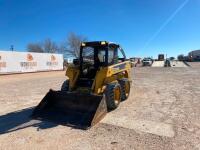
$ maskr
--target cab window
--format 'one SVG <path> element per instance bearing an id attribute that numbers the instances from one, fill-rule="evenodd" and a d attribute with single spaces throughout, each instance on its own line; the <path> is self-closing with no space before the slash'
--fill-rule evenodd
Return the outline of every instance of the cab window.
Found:
<path id="1" fill-rule="evenodd" d="M 98 52 L 98 57 L 100 62 L 105 62 L 105 54 L 106 56 L 105 50 L 103 50 L 99 49 Z"/>
<path id="2" fill-rule="evenodd" d="M 113 64 L 114 60 L 114 50 L 110 49 L 108 51 L 108 64 Z"/>
<path id="3" fill-rule="evenodd" d="M 125 61 L 126 58 L 125 57 L 124 53 L 121 52 L 123 51 L 120 47 L 118 48 L 117 49 L 118 53 L 117 51 L 118 55 L 118 62 L 122 62 Z"/>

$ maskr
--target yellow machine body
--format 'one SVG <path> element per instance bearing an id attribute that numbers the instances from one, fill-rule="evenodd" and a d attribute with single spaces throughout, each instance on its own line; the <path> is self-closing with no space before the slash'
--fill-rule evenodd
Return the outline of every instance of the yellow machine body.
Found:
<path id="1" fill-rule="evenodd" d="M 97 71 L 96 76 L 92 85 L 91 93 L 99 95 L 103 94 L 107 84 L 110 83 L 114 82 L 118 82 L 119 79 L 123 78 L 127 78 L 130 82 L 132 81 L 131 76 L 131 71 L 132 65 L 130 61 L 127 61 L 106 67 L 101 67 L 99 71 Z M 72 66 L 74 65 L 70 66 L 69 67 L 66 72 L 66 75 L 69 79 L 69 85 L 70 89 L 78 88 L 76 86 L 76 82 L 80 74 L 79 68 L 76 66 Z"/>
<path id="2" fill-rule="evenodd" d="M 67 84 L 67 90 L 56 91 L 50 90 L 47 94 L 35 109 L 32 115 L 34 118 L 51 120 L 58 123 L 78 128 L 86 129 L 98 123 L 107 113 L 110 108 L 112 110 L 118 107 L 119 103 L 127 98 L 129 94 L 131 85 L 131 71 L 132 65 L 130 61 L 124 58 L 119 60 L 115 58 L 116 63 L 104 65 L 104 64 L 99 63 L 100 67 L 93 67 L 89 70 L 93 70 L 93 75 L 92 77 L 85 77 L 83 74 L 84 70 L 84 66 L 83 59 L 84 56 L 80 55 L 80 58 L 78 62 L 68 66 L 66 71 L 67 81 L 69 81 L 65 83 L 65 87 Z M 102 59 L 106 64 L 106 60 L 108 61 L 108 51 L 109 42 L 96 42 L 82 43 L 80 53 L 83 53 L 82 50 L 87 45 L 93 46 L 98 49 L 93 54 L 97 56 L 97 52 L 104 48 L 107 55 L 102 57 Z M 82 86 L 79 82 L 82 81 L 86 82 L 89 86 Z M 93 57 L 87 57 L 86 59 L 89 63 L 93 62 L 89 59 L 93 58 Z M 119 49 L 119 45 L 113 44 L 109 44 Z M 94 55 L 94 65 L 98 61 Z M 92 73 L 88 73 L 89 76 L 92 74 Z"/>

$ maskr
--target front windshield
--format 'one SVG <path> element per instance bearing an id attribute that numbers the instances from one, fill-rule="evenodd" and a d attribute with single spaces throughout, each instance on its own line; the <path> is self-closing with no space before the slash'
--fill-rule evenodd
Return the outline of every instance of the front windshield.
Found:
<path id="1" fill-rule="evenodd" d="M 82 54 L 83 63 L 87 63 L 94 64 L 94 47 L 92 47 L 86 46 L 88 47 L 83 47 Z"/>
<path id="2" fill-rule="evenodd" d="M 83 47 L 82 52 L 82 59 L 84 64 L 88 63 L 92 65 L 94 65 L 94 64 L 99 62 L 101 63 L 105 63 L 106 49 L 107 48 L 100 47 L 94 46 L 96 47 L 87 46 L 85 47 Z"/>

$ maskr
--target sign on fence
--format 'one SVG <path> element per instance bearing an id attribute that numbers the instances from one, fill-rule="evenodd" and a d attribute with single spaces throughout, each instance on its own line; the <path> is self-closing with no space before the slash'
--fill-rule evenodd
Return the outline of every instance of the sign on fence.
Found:
<path id="1" fill-rule="evenodd" d="M 0 51 L 0 74 L 13 73 L 33 72 L 42 71 L 58 70 L 62 70 L 63 68 L 63 55 L 61 54 L 40 53 L 19 52 L 3 51 Z"/>

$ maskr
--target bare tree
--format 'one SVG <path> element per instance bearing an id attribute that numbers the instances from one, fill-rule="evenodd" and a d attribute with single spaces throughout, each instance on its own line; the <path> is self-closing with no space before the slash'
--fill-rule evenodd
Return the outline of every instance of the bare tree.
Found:
<path id="1" fill-rule="evenodd" d="M 63 54 L 64 52 L 65 57 L 67 55 L 69 57 L 73 57 L 78 58 L 79 56 L 80 51 L 80 47 L 81 43 L 86 41 L 88 39 L 84 36 L 75 34 L 76 33 L 70 33 L 67 38 L 67 40 L 62 43 L 61 46 L 60 50 L 61 50 Z"/>
<path id="2" fill-rule="evenodd" d="M 27 45 L 27 50 L 30 52 L 34 52 L 43 53 L 44 51 L 41 44 L 39 43 L 31 43 Z"/>
<path id="3" fill-rule="evenodd" d="M 58 47 L 57 44 L 50 39 L 49 38 L 45 40 L 43 44 L 44 52 L 49 53 L 56 53 L 58 51 Z"/>
<path id="4" fill-rule="evenodd" d="M 177 58 L 179 61 L 183 61 L 184 60 L 184 56 L 185 55 L 181 54 L 177 56 Z"/>
<path id="5" fill-rule="evenodd" d="M 42 42 L 38 43 L 31 43 L 27 45 L 27 49 L 29 52 L 50 53 L 57 53 L 55 52 L 63 53 L 65 58 L 70 57 L 78 58 L 79 56 L 80 51 L 80 47 L 81 43 L 86 41 L 88 39 L 84 36 L 75 34 L 76 33 L 70 33 L 65 41 L 59 46 L 53 41 L 49 38 L 48 38 Z"/>
<path id="6" fill-rule="evenodd" d="M 43 52 L 48 53 L 54 53 L 58 52 L 58 47 L 56 43 L 54 42 L 49 38 L 48 38 L 42 42 L 38 43 L 31 43 L 27 45 L 27 50 L 30 52 L 34 52 L 45 53 Z"/>

